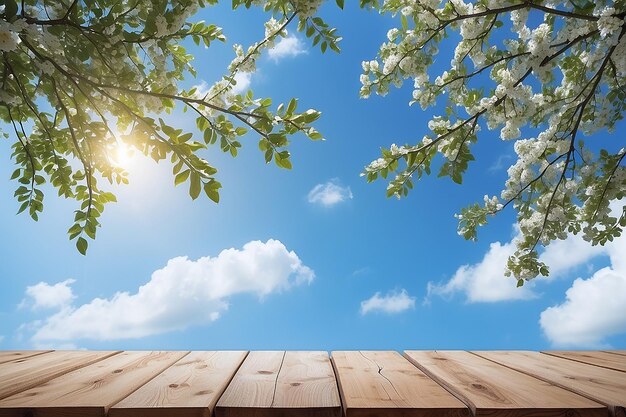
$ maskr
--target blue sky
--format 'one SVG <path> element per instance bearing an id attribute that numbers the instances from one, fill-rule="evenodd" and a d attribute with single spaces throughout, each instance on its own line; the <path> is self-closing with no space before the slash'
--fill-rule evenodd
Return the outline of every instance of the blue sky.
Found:
<path id="1" fill-rule="evenodd" d="M 298 52 L 272 58 L 266 53 L 258 62 L 259 71 L 248 81 L 257 96 L 271 96 L 277 102 L 298 96 L 301 108 L 314 107 L 324 114 L 316 125 L 328 140 L 320 143 L 294 136 L 290 150 L 294 167 L 291 172 L 266 165 L 252 135 L 243 138 L 243 150 L 236 159 L 210 148 L 204 156 L 218 167 L 223 189 L 218 206 L 206 199 L 191 200 L 184 186 L 174 188 L 170 165 L 134 157 L 128 167 L 131 185 L 114 188 L 119 203 L 107 206 L 98 235 L 84 258 L 66 237 L 76 203 L 58 199 L 48 191 L 45 211 L 36 224 L 27 215 L 14 215 L 19 205 L 12 198 L 15 185 L 11 180 L 10 141 L 0 141 L 0 196 L 0 232 L 3 236 L 0 293 L 0 349 L 47 347 L 103 349 L 467 349 L 626 348 L 625 290 L 626 266 L 619 256 L 626 252 L 624 237 L 608 248 L 591 248 L 574 238 L 552 245 L 544 255 L 552 264 L 553 275 L 519 291 L 502 273 L 514 234 L 514 212 L 506 211 L 481 230 L 478 243 L 468 242 L 457 235 L 455 213 L 486 194 L 498 194 L 514 156 L 511 143 L 501 142 L 497 132 L 482 131 L 475 153 L 478 157 L 461 186 L 433 177 L 422 180 L 408 198 L 401 200 L 384 198 L 385 182 L 367 184 L 359 175 L 365 165 L 378 156 L 380 146 L 415 142 L 425 134 L 432 112 L 409 107 L 411 85 L 382 97 L 359 100 L 361 61 L 372 59 L 394 21 L 353 7 L 341 13 L 330 1 L 321 12 L 342 34 L 342 54 L 322 54 L 298 34 L 286 50 Z M 248 45 L 262 37 L 265 16 L 260 10 L 229 12 L 226 4 L 201 11 L 199 18 L 222 26 L 229 42 L 206 49 L 189 47 L 196 56 L 197 79 L 188 79 L 188 86 L 218 80 L 232 58 L 232 43 Z M 194 126 L 192 117 L 176 113 L 177 124 Z M 601 131 L 593 139 L 605 144 L 615 138 Z"/>

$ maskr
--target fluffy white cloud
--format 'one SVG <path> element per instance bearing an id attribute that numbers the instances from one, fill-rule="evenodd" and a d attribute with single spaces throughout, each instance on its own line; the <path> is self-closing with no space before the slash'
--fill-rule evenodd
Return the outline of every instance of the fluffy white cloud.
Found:
<path id="1" fill-rule="evenodd" d="M 309 203 L 318 204 L 329 207 L 353 198 L 353 195 L 350 188 L 341 186 L 337 180 L 331 180 L 324 184 L 318 184 L 313 187 L 308 194 L 307 198 Z"/>
<path id="2" fill-rule="evenodd" d="M 276 62 L 286 57 L 294 57 L 303 54 L 307 52 L 306 48 L 304 44 L 300 39 L 293 35 L 289 35 L 289 36 L 282 38 L 278 41 L 274 47 L 268 50 L 269 57 Z"/>
<path id="3" fill-rule="evenodd" d="M 37 325 L 32 339 L 33 343 L 40 344 L 50 341 L 69 341 L 79 339 L 107 340 L 142 337 L 186 328 L 192 325 L 207 323 L 218 319 L 221 313 L 228 308 L 228 297 L 242 293 L 253 293 L 260 297 L 287 289 L 294 285 L 309 283 L 314 279 L 314 272 L 303 264 L 295 252 L 289 251 L 279 240 L 270 240 L 266 242 L 252 241 L 244 245 L 243 249 L 225 249 L 217 257 L 204 257 L 194 261 L 184 257 L 170 259 L 165 267 L 154 272 L 150 280 L 134 293 L 119 292 L 109 299 L 97 298 L 88 303 L 78 306 L 66 306 Z"/>
<path id="4" fill-rule="evenodd" d="M 428 283 L 427 292 L 427 298 L 432 295 L 449 296 L 458 292 L 465 293 L 467 301 L 471 303 L 478 302 L 495 302 L 509 300 L 521 300 L 536 297 L 531 288 L 532 284 L 527 284 L 520 288 L 516 288 L 516 282 L 513 278 L 505 277 L 504 272 L 508 257 L 513 254 L 516 245 L 512 242 L 506 243 L 494 242 L 480 262 L 472 265 L 463 265 L 459 267 L 452 278 L 447 282 L 443 284 Z"/>
<path id="5" fill-rule="evenodd" d="M 361 302 L 360 312 L 363 315 L 373 312 L 382 312 L 391 314 L 400 313 L 415 307 L 415 298 L 410 296 L 406 290 L 403 289 L 399 292 L 390 292 L 383 296 L 378 291 L 370 298 Z"/>
<path id="6" fill-rule="evenodd" d="M 450 296 L 460 292 L 465 294 L 468 302 L 495 302 L 515 300 L 525 300 L 534 298 L 538 295 L 532 290 L 535 283 L 559 277 L 599 256 L 607 253 L 607 247 L 593 246 L 588 242 L 584 241 L 581 236 L 570 235 L 567 239 L 552 242 L 540 255 L 540 260 L 546 263 L 550 268 L 550 274 L 548 278 L 539 277 L 534 281 L 527 283 L 521 288 L 516 288 L 516 282 L 513 278 L 505 277 L 504 272 L 508 257 L 515 252 L 515 241 L 520 234 L 516 234 L 511 241 L 503 244 L 499 242 L 493 242 L 481 261 L 475 264 L 460 266 L 450 280 L 442 284 L 428 282 L 428 295 Z"/>
<path id="7" fill-rule="evenodd" d="M 236 83 L 230 91 L 234 94 L 239 94 L 245 92 L 250 87 L 252 79 L 252 73 L 247 73 L 239 72 L 235 74 L 234 79 Z M 203 79 L 200 83 L 193 86 L 196 90 L 195 96 L 199 98 L 203 98 L 209 91 L 211 86 L 205 81 Z"/>
<path id="8" fill-rule="evenodd" d="M 566 300 L 561 304 L 548 308 L 541 313 L 540 320 L 541 327 L 547 337 L 553 345 L 562 347 L 599 348 L 605 345 L 604 339 L 615 334 L 626 332 L 626 256 L 626 237 L 622 236 L 604 248 L 610 257 L 611 266 L 598 270 L 588 279 L 577 278 L 566 292 Z M 569 253 L 566 259 L 572 259 L 575 254 Z"/>
<path id="9" fill-rule="evenodd" d="M 570 235 L 567 239 L 554 242 L 546 247 L 545 251 L 541 254 L 540 259 L 550 267 L 550 279 L 558 277 L 577 267 L 590 261 L 596 257 L 607 253 L 607 248 L 599 245 L 593 246 L 588 242 L 583 239 L 581 235 Z"/>
<path id="10" fill-rule="evenodd" d="M 231 91 L 235 94 L 239 94 L 247 91 L 250 86 L 252 78 L 252 73 L 246 73 L 238 72 L 234 77 L 236 84 Z"/>
<path id="11" fill-rule="evenodd" d="M 30 306 L 34 309 L 49 308 L 59 308 L 70 304 L 75 297 L 70 286 L 76 280 L 70 279 L 51 285 L 45 282 L 40 282 L 32 286 L 28 286 L 25 292 L 27 297 L 20 303 L 20 307 Z"/>

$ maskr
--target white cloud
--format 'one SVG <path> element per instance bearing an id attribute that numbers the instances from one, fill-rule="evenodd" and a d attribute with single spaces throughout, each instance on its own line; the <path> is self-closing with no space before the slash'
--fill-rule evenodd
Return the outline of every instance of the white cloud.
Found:
<path id="1" fill-rule="evenodd" d="M 450 280 L 442 284 L 428 283 L 427 299 L 430 295 L 449 296 L 459 292 L 465 293 L 467 301 L 471 303 L 480 302 L 497 302 L 515 300 L 524 300 L 536 298 L 537 294 L 532 290 L 536 282 L 550 280 L 559 277 L 601 255 L 606 254 L 607 248 L 600 246 L 593 246 L 588 242 L 584 241 L 580 235 L 570 235 L 567 239 L 554 241 L 541 253 L 540 260 L 546 263 L 550 269 L 550 274 L 548 278 L 539 277 L 520 288 L 516 288 L 516 280 L 512 278 L 503 276 L 508 257 L 515 252 L 515 241 L 520 236 L 517 232 L 510 242 L 504 243 L 496 242 L 492 243 L 481 261 L 475 264 L 460 266 Z"/>
<path id="2" fill-rule="evenodd" d="M 286 57 L 294 57 L 308 52 L 306 51 L 305 45 L 300 39 L 295 36 L 290 35 L 280 39 L 273 48 L 268 50 L 269 57 L 276 62 Z"/>
<path id="3" fill-rule="evenodd" d="M 252 73 L 237 72 L 234 77 L 236 83 L 230 91 L 234 94 L 239 94 L 246 91 L 250 87 L 252 79 Z M 200 83 L 193 86 L 196 90 L 194 97 L 201 98 L 205 97 L 209 91 L 211 86 L 205 81 L 203 79 Z"/>
<path id="4" fill-rule="evenodd" d="M 583 239 L 581 235 L 570 235 L 567 239 L 556 241 L 547 246 L 545 250 L 540 256 L 540 260 L 547 264 L 550 269 L 550 278 L 556 278 L 600 255 L 606 254 L 607 248 L 599 245 L 593 246 L 588 242 Z"/>
<path id="5" fill-rule="evenodd" d="M 247 91 L 250 86 L 252 78 L 252 73 L 245 73 L 239 72 L 235 74 L 234 79 L 236 81 L 236 85 L 234 85 L 231 91 L 235 94 L 239 94 L 243 92 Z"/>
<path id="6" fill-rule="evenodd" d="M 610 256 L 611 266 L 598 270 L 588 279 L 577 278 L 566 292 L 566 300 L 561 304 L 547 308 L 541 314 L 539 323 L 542 329 L 547 337 L 553 345 L 562 347 L 593 348 L 605 347 L 605 338 L 612 335 L 626 332 L 626 256 L 626 237 L 622 236 L 603 248 Z M 566 259 L 572 259 L 577 254 L 569 253 Z"/>
<path id="7" fill-rule="evenodd" d="M 593 246 L 578 236 L 570 235 L 567 239 L 553 242 L 542 253 L 539 258 L 550 266 L 550 276 L 546 278 L 539 278 L 521 288 L 515 288 L 515 280 L 504 278 L 503 273 L 507 258 L 515 249 L 515 236 L 512 241 L 504 244 L 497 242 L 491 244 L 489 249 L 481 261 L 475 264 L 460 266 L 450 280 L 442 284 L 428 283 L 428 295 L 449 296 L 459 292 L 465 294 L 468 302 L 490 302 L 532 298 L 537 296 L 531 289 L 536 282 L 545 282 L 564 275 L 585 264 L 593 270 L 590 261 L 599 256 L 608 255 L 611 265 L 594 272 L 589 279 L 577 278 L 566 292 L 564 302 L 548 308 L 541 313 L 539 323 L 546 336 L 555 347 L 598 348 L 606 346 L 606 337 L 626 332 L 626 265 L 626 234 L 603 246 Z M 611 206 L 613 214 L 617 215 L 622 209 L 621 202 L 614 202 Z"/>
<path id="8" fill-rule="evenodd" d="M 192 89 L 196 89 L 195 93 L 194 95 L 199 98 L 201 98 L 205 96 L 208 92 L 210 87 L 206 81 L 204 80 L 200 80 L 202 81 L 198 84 L 192 86 Z"/>
<path id="9" fill-rule="evenodd" d="M 377 292 L 370 298 L 361 302 L 360 311 L 362 315 L 377 311 L 391 314 L 400 313 L 415 307 L 415 298 L 410 296 L 406 290 L 403 289 L 399 292 L 396 291 L 388 293 L 382 297 L 380 292 Z"/>
<path id="10" fill-rule="evenodd" d="M 458 292 L 464 292 L 468 302 L 495 302 L 509 300 L 522 300 L 536 297 L 529 283 L 520 288 L 516 288 L 516 280 L 510 277 L 505 277 L 504 272 L 508 257 L 515 251 L 515 245 L 513 241 L 505 244 L 498 242 L 493 242 L 481 261 L 472 265 L 463 265 L 459 267 L 451 279 L 443 284 L 428 283 L 427 299 L 430 295 L 449 296 Z"/>
<path id="11" fill-rule="evenodd" d="M 507 153 L 506 153 L 499 156 L 488 169 L 488 171 L 493 173 L 501 170 L 504 168 L 506 161 L 512 159 L 511 155 Z"/>
<path id="12" fill-rule="evenodd" d="M 96 298 L 89 303 L 78 306 L 65 306 L 57 313 L 36 324 L 32 342 L 41 345 L 53 341 L 71 341 L 79 339 L 111 340 L 115 339 L 136 338 L 177 330 L 217 320 L 222 312 L 228 308 L 228 297 L 242 293 L 252 293 L 260 297 L 287 289 L 294 285 L 309 283 L 314 279 L 314 272 L 302 263 L 296 253 L 289 251 L 279 240 L 268 240 L 267 242 L 251 241 L 244 245 L 243 249 L 225 249 L 217 257 L 204 257 L 194 261 L 184 257 L 171 258 L 165 267 L 153 273 L 150 280 L 134 293 L 118 292 L 108 299 Z"/>
<path id="13" fill-rule="evenodd" d="M 31 306 L 32 309 L 53 308 L 59 308 L 70 304 L 75 297 L 70 286 L 76 280 L 70 279 L 51 285 L 45 282 L 40 282 L 32 286 L 28 286 L 25 292 L 27 297 L 20 303 L 20 307 Z"/>
<path id="14" fill-rule="evenodd" d="M 349 187 L 343 187 L 335 180 L 331 180 L 324 184 L 318 184 L 313 187 L 308 194 L 307 198 L 309 203 L 318 204 L 328 207 L 330 207 L 354 197 Z"/>

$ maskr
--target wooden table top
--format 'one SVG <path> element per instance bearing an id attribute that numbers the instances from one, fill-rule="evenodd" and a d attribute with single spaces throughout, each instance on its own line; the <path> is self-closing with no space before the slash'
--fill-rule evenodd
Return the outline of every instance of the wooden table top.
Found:
<path id="1" fill-rule="evenodd" d="M 287 351 L 0 351 L 0 417 L 145 417 L 248 417 L 375 417 L 449 417 L 491 416 L 522 417 L 626 417 L 626 351 L 404 351 Z"/>

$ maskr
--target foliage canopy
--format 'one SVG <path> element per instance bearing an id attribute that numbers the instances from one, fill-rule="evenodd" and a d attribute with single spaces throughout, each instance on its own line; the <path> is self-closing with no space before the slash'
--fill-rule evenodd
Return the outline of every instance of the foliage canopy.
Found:
<path id="1" fill-rule="evenodd" d="M 508 268 L 520 285 L 539 274 L 548 275 L 548 267 L 538 260 L 537 246 L 578 233 L 593 244 L 603 244 L 619 236 L 626 223 L 626 207 L 615 217 L 609 210 L 609 202 L 622 199 L 626 192 L 625 149 L 598 149 L 580 138 L 605 128 L 611 131 L 623 116 L 626 99 L 626 0 L 606 1 L 481 0 L 468 3 L 461 0 L 360 0 L 361 7 L 396 16 L 399 26 L 390 30 L 375 59 L 363 62 L 361 97 L 386 94 L 409 79 L 414 86 L 410 104 L 418 104 L 424 109 L 445 102 L 445 112 L 428 122 L 429 133 L 416 144 L 392 145 L 362 172 L 368 181 L 389 177 L 388 196 L 406 196 L 415 180 L 430 172 L 436 157 L 441 161 L 438 176 L 447 176 L 459 184 L 474 157 L 472 149 L 481 128 L 499 129 L 502 140 L 514 141 L 518 159 L 508 170 L 509 177 L 499 196 L 485 197 L 484 203 L 469 206 L 459 213 L 459 235 L 476 240 L 478 226 L 486 224 L 489 217 L 512 205 L 517 212 L 520 234 L 515 255 L 510 258 Z M 15 138 L 12 156 L 18 166 L 12 177 L 20 183 L 15 193 L 22 211 L 28 211 L 35 221 L 43 208 L 42 184 L 50 182 L 62 196 L 81 202 L 69 232 L 82 254 L 88 249 L 86 237 L 94 239 L 104 204 L 116 200 L 113 194 L 100 188 L 100 182 L 127 183 L 126 173 L 112 158 L 113 151 L 124 142 L 156 160 L 171 160 L 175 184 L 188 183 L 190 196 L 195 199 L 203 192 L 217 203 L 221 184 L 215 179 L 216 169 L 200 155 L 203 149 L 214 143 L 234 157 L 241 146 L 240 136 L 255 132 L 266 161 L 288 169 L 291 165 L 287 148 L 291 135 L 301 132 L 315 141 L 323 137 L 311 124 L 321 116 L 317 110 L 299 110 L 296 98 L 274 107 L 271 100 L 233 91 L 239 72 L 252 72 L 263 49 L 272 47 L 292 23 L 323 51 L 339 51 L 340 36 L 316 14 L 322 0 L 232 0 L 232 8 L 261 6 L 272 16 L 265 25 L 265 38 L 247 48 L 235 44 L 235 56 L 224 77 L 206 91 L 179 89 L 178 83 L 195 70 L 181 42 L 188 38 L 207 47 L 226 39 L 217 25 L 190 21 L 198 8 L 216 4 L 217 0 L 144 1 L 88 0 L 38 1 L 3 0 L 0 23 L 0 50 L 3 56 L 0 115 Z M 197 132 L 186 132 L 159 115 L 171 112 L 177 104 L 196 115 Z M 432 67 L 444 38 L 458 37 L 448 71 L 434 75 Z"/>

